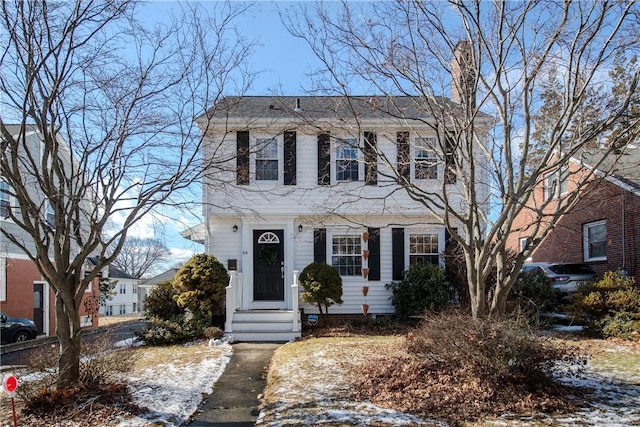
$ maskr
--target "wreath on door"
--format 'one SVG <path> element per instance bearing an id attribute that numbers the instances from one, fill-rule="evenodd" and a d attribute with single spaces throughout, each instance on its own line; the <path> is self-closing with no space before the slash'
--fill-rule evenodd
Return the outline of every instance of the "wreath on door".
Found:
<path id="1" fill-rule="evenodd" d="M 258 258 L 261 265 L 267 266 L 271 266 L 276 264 L 278 260 L 278 256 L 279 254 L 277 246 L 273 245 L 262 245 L 259 250 L 258 254 Z"/>

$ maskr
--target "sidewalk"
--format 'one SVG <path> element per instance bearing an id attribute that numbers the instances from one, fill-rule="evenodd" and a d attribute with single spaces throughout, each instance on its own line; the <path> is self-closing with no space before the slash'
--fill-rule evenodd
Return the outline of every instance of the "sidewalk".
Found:
<path id="1" fill-rule="evenodd" d="M 214 386 L 214 390 L 207 400 L 197 412 L 189 426 L 198 427 L 253 426 L 258 418 L 260 401 L 257 396 L 263 392 L 266 382 L 266 373 L 273 353 L 282 344 L 272 343 L 239 343 L 233 345 L 233 354 L 223 373 Z"/>

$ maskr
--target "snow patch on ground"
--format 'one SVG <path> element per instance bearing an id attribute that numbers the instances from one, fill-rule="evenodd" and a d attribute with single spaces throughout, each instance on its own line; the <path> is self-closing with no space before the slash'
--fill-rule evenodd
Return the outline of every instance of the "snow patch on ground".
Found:
<path id="1" fill-rule="evenodd" d="M 344 398 L 349 385 L 342 374 L 345 354 L 339 354 L 339 350 L 329 348 L 313 352 L 312 363 L 308 358 L 302 357 L 280 360 L 277 366 L 273 366 L 271 374 L 278 378 L 279 387 L 265 400 L 269 403 L 261 410 L 257 426 L 288 426 L 299 425 L 308 426 L 321 424 L 363 426 L 374 425 L 379 426 L 414 425 L 444 426 L 448 424 L 381 407 L 365 402 L 353 402 Z M 593 363 L 589 361 L 580 377 L 575 377 L 570 369 L 558 367 L 559 379 L 568 384 L 593 390 L 588 406 L 571 415 L 525 417 L 508 414 L 494 421 L 484 420 L 482 426 L 538 426 L 543 425 L 566 426 L 600 426 L 605 427 L 640 426 L 640 368 L 630 370 L 601 361 Z M 629 348 L 611 343 L 607 351 L 624 354 Z"/>
<path id="2" fill-rule="evenodd" d="M 150 410 L 148 414 L 141 415 L 121 422 L 120 427 L 129 426 L 133 427 L 154 425 L 179 426 L 185 423 L 196 411 L 202 402 L 204 397 L 213 391 L 213 386 L 223 372 L 229 361 L 232 354 L 232 347 L 227 342 L 215 346 L 216 352 L 210 357 L 205 357 L 198 363 L 177 366 L 170 361 L 156 366 L 128 379 L 128 384 L 135 403 Z"/>
<path id="3" fill-rule="evenodd" d="M 269 403 L 274 398 L 266 397 L 267 405 L 261 411 L 256 426 L 311 426 L 321 424 L 358 426 L 383 425 L 393 426 L 408 425 L 445 425 L 423 420 L 418 417 L 398 411 L 383 408 L 368 402 L 353 402 L 341 396 L 347 396 L 350 385 L 342 374 L 341 362 L 343 357 L 349 357 L 343 353 L 337 354 L 331 348 L 314 351 L 312 361 L 303 357 L 293 357 L 272 366 L 270 374 L 281 379 L 279 382 L 280 386 L 270 394 L 278 400 L 274 403 Z"/>

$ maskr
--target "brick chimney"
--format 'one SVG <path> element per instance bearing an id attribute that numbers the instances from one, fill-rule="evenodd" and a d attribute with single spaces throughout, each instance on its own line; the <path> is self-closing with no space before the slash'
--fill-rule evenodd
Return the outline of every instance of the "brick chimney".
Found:
<path id="1" fill-rule="evenodd" d="M 452 80 L 451 93 L 451 97 L 452 101 L 462 104 L 466 104 L 471 108 L 475 108 L 476 103 L 474 87 L 474 67 L 472 53 L 472 46 L 469 40 L 460 40 L 454 49 L 454 58 L 451 64 L 451 76 Z"/>

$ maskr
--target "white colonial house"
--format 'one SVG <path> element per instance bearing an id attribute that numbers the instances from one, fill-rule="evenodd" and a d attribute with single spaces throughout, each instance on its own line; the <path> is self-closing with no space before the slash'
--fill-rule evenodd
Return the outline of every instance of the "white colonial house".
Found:
<path id="1" fill-rule="evenodd" d="M 104 269 L 103 278 L 105 277 L 109 280 L 116 282 L 112 292 L 113 296 L 99 307 L 100 316 L 118 316 L 138 314 L 140 311 L 138 292 L 138 284 L 140 280 L 113 266 Z"/>
<path id="2" fill-rule="evenodd" d="M 385 285 L 402 278 L 402 273 L 414 262 L 430 262 L 444 266 L 441 257 L 447 238 L 443 218 L 409 196 L 400 183 L 409 182 L 427 190 L 437 192 L 444 185 L 456 187 L 456 179 L 449 172 L 443 155 L 436 155 L 434 120 L 425 116 L 420 99 L 411 97 L 247 97 L 226 97 L 196 121 L 207 139 L 202 158 L 207 169 L 203 183 L 203 210 L 205 221 L 205 250 L 225 265 L 232 276 L 227 292 L 226 332 L 238 340 L 281 341 L 297 337 L 309 314 L 318 314 L 317 308 L 299 301 L 298 275 L 310 262 L 325 262 L 338 270 L 343 280 L 343 304 L 330 306 L 329 315 L 363 319 L 363 304 L 368 305 L 368 317 L 394 314 L 390 292 Z M 449 203 L 463 203 L 454 197 Z M 487 193 L 488 187 L 476 191 Z"/>

